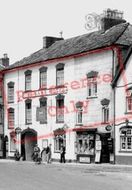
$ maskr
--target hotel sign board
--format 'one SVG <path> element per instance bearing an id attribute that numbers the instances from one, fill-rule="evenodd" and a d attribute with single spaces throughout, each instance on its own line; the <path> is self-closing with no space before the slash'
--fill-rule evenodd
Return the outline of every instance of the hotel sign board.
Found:
<path id="1" fill-rule="evenodd" d="M 30 99 L 38 97 L 47 96 L 49 96 L 61 94 L 66 94 L 67 92 L 67 87 L 63 86 L 64 87 L 58 87 L 57 89 L 57 87 L 46 89 L 42 89 L 31 91 L 19 91 L 17 92 L 18 100 L 18 101 L 22 101 L 24 99 Z"/>

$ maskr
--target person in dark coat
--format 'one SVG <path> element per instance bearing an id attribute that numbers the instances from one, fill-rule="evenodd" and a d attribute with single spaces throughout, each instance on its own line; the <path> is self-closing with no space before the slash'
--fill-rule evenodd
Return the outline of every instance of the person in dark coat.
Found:
<path id="1" fill-rule="evenodd" d="M 66 154 L 65 150 L 65 146 L 62 145 L 60 151 L 60 161 L 61 163 L 65 163 L 65 152 Z"/>

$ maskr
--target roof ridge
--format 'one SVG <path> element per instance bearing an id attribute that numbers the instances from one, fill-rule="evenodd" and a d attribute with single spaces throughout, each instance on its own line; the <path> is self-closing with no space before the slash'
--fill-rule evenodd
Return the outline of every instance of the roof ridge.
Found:
<path id="1" fill-rule="evenodd" d="M 117 38 L 118 39 L 114 39 L 116 40 L 112 43 L 116 43 L 123 34 L 127 28 L 130 24 L 128 23 L 124 23 L 124 25 L 126 25 L 124 29 L 121 33 Z"/>

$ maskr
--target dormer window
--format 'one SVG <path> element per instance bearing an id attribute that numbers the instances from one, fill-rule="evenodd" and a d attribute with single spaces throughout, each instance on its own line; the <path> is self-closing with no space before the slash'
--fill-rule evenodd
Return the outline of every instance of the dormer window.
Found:
<path id="1" fill-rule="evenodd" d="M 97 78 L 98 72 L 94 71 L 92 71 L 87 74 L 88 85 L 87 83 L 88 89 L 88 97 L 96 97 L 97 95 Z"/>

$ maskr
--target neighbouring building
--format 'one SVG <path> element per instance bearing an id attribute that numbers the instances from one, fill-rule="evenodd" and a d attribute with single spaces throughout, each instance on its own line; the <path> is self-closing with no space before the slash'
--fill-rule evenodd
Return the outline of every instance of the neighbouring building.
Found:
<path id="1" fill-rule="evenodd" d="M 115 162 L 118 164 L 132 164 L 132 73 L 131 75 L 132 67 L 132 47 L 131 45 L 127 54 L 126 53 L 126 58 L 124 62 L 122 62 L 122 63 L 118 69 L 118 72 L 117 72 L 113 81 L 113 86 L 115 90 L 115 138 L 116 139 L 115 146 Z"/>
<path id="2" fill-rule="evenodd" d="M 51 143 L 52 151 L 52 158 L 59 161 L 60 155 L 60 148 L 62 144 L 66 146 L 66 160 L 70 162 L 74 161 L 90 163 L 97 162 L 105 163 L 114 162 L 114 139 L 115 135 L 114 120 L 115 113 L 114 106 L 115 94 L 113 89 L 111 83 L 118 69 L 121 58 L 124 61 L 129 48 L 132 42 L 132 26 L 124 20 L 120 12 L 108 10 L 105 14 L 101 21 L 102 30 L 65 40 L 61 38 L 49 37 L 44 37 L 43 42 L 43 48 L 29 56 L 11 65 L 3 71 L 4 77 L 4 92 L 5 96 L 4 101 L 4 134 L 8 142 L 8 157 L 13 157 L 16 149 L 22 154 L 25 160 L 31 160 L 31 156 L 36 142 L 41 150 Z"/>
<path id="3" fill-rule="evenodd" d="M 6 138 L 4 136 L 4 93 L 3 88 L 4 90 L 3 81 L 3 75 L 2 70 L 7 67 L 9 66 L 9 59 L 7 55 L 8 54 L 4 54 L 3 58 L 0 59 L 0 158 L 6 157 Z"/>

